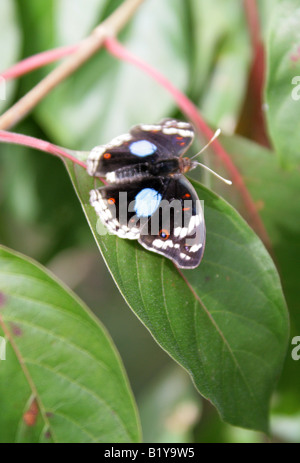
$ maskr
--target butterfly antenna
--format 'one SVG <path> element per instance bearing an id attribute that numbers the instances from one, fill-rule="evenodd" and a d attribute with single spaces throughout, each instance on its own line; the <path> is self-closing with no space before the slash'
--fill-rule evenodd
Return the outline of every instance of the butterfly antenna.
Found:
<path id="1" fill-rule="evenodd" d="M 211 139 L 209 141 L 198 153 L 191 158 L 189 159 L 193 159 L 199 155 L 209 147 L 220 134 L 222 129 L 218 128 Z"/>
<path id="2" fill-rule="evenodd" d="M 218 128 L 211 139 L 209 141 L 198 153 L 191 158 L 190 157 L 191 160 L 198 156 L 199 155 L 209 147 L 220 134 L 222 129 Z M 231 181 L 224 178 L 211 169 L 205 165 L 199 162 L 196 163 L 201 166 L 205 169 L 207 170 L 225 183 L 229 185 L 233 184 L 232 183 Z"/>
<path id="3" fill-rule="evenodd" d="M 225 183 L 229 185 L 232 185 L 232 182 L 229 180 L 224 178 L 211 169 L 205 165 L 199 162 L 197 162 L 197 165 L 199 165 L 214 175 Z"/>

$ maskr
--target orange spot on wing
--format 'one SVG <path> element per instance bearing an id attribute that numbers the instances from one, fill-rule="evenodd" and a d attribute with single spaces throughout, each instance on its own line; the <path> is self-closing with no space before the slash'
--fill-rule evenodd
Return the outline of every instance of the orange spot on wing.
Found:
<path id="1" fill-rule="evenodd" d="M 111 197 L 111 198 L 108 199 L 108 203 L 111 204 L 115 204 L 116 200 L 115 199 Z"/>
<path id="2" fill-rule="evenodd" d="M 159 234 L 163 240 L 167 240 L 168 239 L 170 235 L 168 231 L 169 230 L 163 229 L 161 230 L 160 230 Z M 166 236 L 163 236 L 164 235 Z"/>
<path id="3" fill-rule="evenodd" d="M 111 153 L 105 152 L 107 153 L 104 153 L 103 157 L 106 159 L 110 159 L 111 157 Z"/>

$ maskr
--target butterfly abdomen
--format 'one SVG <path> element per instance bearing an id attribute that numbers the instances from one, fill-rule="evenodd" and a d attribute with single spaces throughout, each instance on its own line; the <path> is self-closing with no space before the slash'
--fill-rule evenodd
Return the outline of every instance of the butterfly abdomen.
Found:
<path id="1" fill-rule="evenodd" d="M 180 174 L 182 169 L 181 165 L 183 160 L 175 159 L 168 159 L 154 163 L 152 162 L 147 162 L 129 166 L 122 167 L 106 174 L 106 179 L 111 183 L 117 184 L 128 183 L 133 183 L 144 179 L 148 179 L 160 177 L 166 177 L 171 175 Z"/>
<path id="2" fill-rule="evenodd" d="M 126 166 L 115 170 L 106 174 L 106 178 L 108 182 L 116 184 L 133 183 L 150 177 L 148 170 L 148 163 L 140 164 L 130 166 Z"/>

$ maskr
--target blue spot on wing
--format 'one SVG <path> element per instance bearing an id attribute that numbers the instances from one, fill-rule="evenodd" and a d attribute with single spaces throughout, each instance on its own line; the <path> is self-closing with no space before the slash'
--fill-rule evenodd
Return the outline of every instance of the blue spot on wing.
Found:
<path id="1" fill-rule="evenodd" d="M 157 209 L 162 199 L 162 195 L 154 189 L 150 188 L 145 188 L 136 195 L 134 209 L 138 217 L 148 217 L 152 215 Z"/>
<path id="2" fill-rule="evenodd" d="M 134 142 L 133 142 L 129 147 L 130 152 L 134 155 L 142 157 L 147 156 L 152 154 L 157 150 L 157 146 L 150 142 L 146 140 L 142 140 Z"/>

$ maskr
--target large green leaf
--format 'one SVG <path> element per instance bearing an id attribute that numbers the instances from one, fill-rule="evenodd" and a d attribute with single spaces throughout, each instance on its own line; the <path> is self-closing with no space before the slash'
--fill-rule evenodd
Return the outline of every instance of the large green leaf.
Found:
<path id="1" fill-rule="evenodd" d="M 267 118 L 270 134 L 277 153 L 280 159 L 283 164 L 299 163 L 300 159 L 300 153 L 299 149 L 300 143 L 300 8 L 298 0 L 282 0 L 276 8 L 271 22 L 267 46 L 267 77 L 266 88 Z"/>
<path id="2" fill-rule="evenodd" d="M 273 263 L 261 242 L 238 214 L 223 200 L 197 183 L 194 184 L 200 199 L 205 200 L 205 214 L 207 229 L 207 242 L 204 259 L 198 269 L 181 272 L 167 259 L 143 249 L 136 242 L 120 239 L 108 234 L 102 235 L 97 234 L 97 218 L 93 208 L 88 204 L 89 192 L 95 185 L 95 180 L 88 177 L 83 169 L 68 163 L 69 172 L 97 243 L 115 281 L 128 304 L 164 349 L 190 373 L 198 390 L 213 402 L 225 420 L 235 425 L 267 431 L 269 399 L 282 367 L 286 348 L 288 324 L 286 308 L 278 276 Z"/>
<path id="3" fill-rule="evenodd" d="M 300 294 L 299 287 L 300 253 L 300 203 L 296 199 L 300 194 L 300 172 L 296 169 L 287 171 L 278 165 L 275 153 L 247 140 L 237 137 L 222 137 L 222 143 L 230 154 L 235 164 L 241 173 L 262 218 L 271 242 L 281 277 L 288 304 L 299 329 L 300 329 L 299 298 Z M 232 189 L 222 189 L 223 194 L 244 214 L 248 215 L 240 201 L 236 201 L 231 194 L 234 189 L 234 185 Z M 214 187 L 217 188 L 221 185 L 214 181 Z"/>
<path id="4" fill-rule="evenodd" d="M 8 337 L 6 360 L 0 362 L 0 442 L 7 442 L 135 442 L 139 440 L 139 430 L 134 402 L 119 358 L 108 335 L 96 319 L 80 301 L 41 267 L 29 260 L 1 246 L 0 251 L 0 335 Z"/>
<path id="5" fill-rule="evenodd" d="M 300 173 L 298 169 L 287 170 L 279 166 L 275 153 L 247 140 L 237 137 L 222 137 L 222 143 L 231 155 L 233 160 L 239 169 L 243 177 L 262 218 L 271 241 L 274 256 L 281 279 L 286 300 L 290 311 L 292 335 L 298 335 L 300 328 L 299 300 L 300 296 L 299 280 L 300 268 L 300 203 L 297 199 L 300 195 Z M 285 369 L 281 382 L 287 394 L 280 399 L 286 402 L 286 409 L 293 414 L 300 406 L 299 387 L 300 381 L 300 374 L 299 365 L 288 354 Z M 245 214 L 244 205 L 230 194 L 230 190 L 223 190 L 223 194 Z M 293 395 L 293 399 L 288 395 L 287 390 Z M 218 188 L 220 184 L 215 183 L 213 187 Z"/>
<path id="6" fill-rule="evenodd" d="M 190 91 L 193 98 L 198 104 L 207 121 L 215 126 L 219 126 L 226 131 L 232 132 L 239 116 L 239 112 L 244 99 L 244 95 L 247 83 L 247 77 L 251 53 L 249 39 L 245 22 L 245 15 L 242 2 L 238 3 L 234 0 L 212 0 L 208 2 L 204 0 L 190 0 L 191 16 L 191 36 L 190 45 L 193 51 L 193 56 L 191 78 L 191 87 Z"/>

